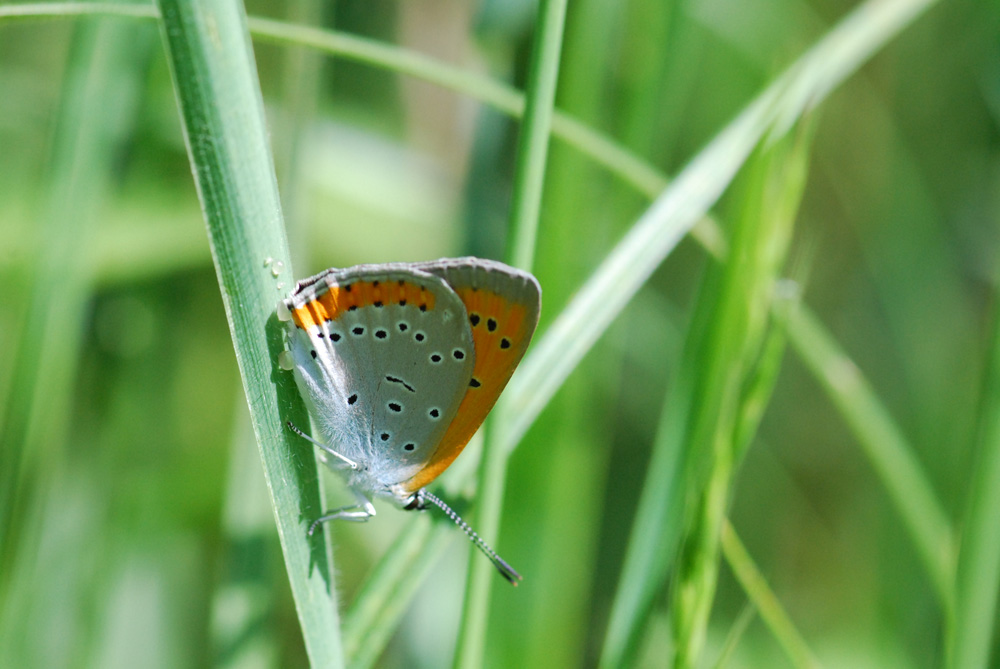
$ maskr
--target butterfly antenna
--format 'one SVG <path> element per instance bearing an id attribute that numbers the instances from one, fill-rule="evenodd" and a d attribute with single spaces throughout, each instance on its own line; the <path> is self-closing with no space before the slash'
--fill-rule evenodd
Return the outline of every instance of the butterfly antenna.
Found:
<path id="1" fill-rule="evenodd" d="M 433 494 L 423 489 L 419 493 L 420 498 L 430 502 L 442 510 L 457 526 L 463 530 L 473 543 L 491 562 L 505 579 L 515 587 L 523 577 L 515 570 L 494 551 L 453 509 L 442 500 Z"/>

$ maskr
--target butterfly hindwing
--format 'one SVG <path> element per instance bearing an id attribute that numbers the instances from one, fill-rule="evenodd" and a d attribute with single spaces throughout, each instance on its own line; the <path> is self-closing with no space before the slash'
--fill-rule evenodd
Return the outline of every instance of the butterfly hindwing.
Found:
<path id="1" fill-rule="evenodd" d="M 456 415 L 441 439 L 437 448 L 418 472 L 400 486 L 402 492 L 413 492 L 427 485 L 449 466 L 476 432 L 497 400 L 524 354 L 537 324 L 540 308 L 540 288 L 532 275 L 501 264 L 476 258 L 458 258 L 418 264 L 413 267 L 444 279 L 463 304 L 475 349 L 475 363 Z"/>

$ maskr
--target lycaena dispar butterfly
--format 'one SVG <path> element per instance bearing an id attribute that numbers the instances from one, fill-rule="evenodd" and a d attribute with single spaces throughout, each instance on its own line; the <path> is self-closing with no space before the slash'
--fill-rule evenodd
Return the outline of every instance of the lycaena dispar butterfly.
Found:
<path id="1" fill-rule="evenodd" d="M 361 265 L 345 269 L 330 269 L 298 283 L 291 297 L 279 305 L 279 313 L 287 319 L 289 348 L 280 361 L 283 367 L 294 370 L 296 382 L 312 414 L 319 440 L 293 429 L 325 451 L 328 465 L 343 473 L 359 504 L 327 512 L 312 524 L 310 534 L 320 523 L 335 519 L 363 521 L 376 514 L 370 499 L 376 495 L 391 497 L 405 509 L 425 509 L 428 503 L 438 506 L 458 524 L 511 583 L 521 579 L 448 505 L 425 489 L 457 457 L 485 419 L 524 354 L 538 321 L 541 291 L 534 276 L 498 262 L 469 257 L 427 262 Z"/>

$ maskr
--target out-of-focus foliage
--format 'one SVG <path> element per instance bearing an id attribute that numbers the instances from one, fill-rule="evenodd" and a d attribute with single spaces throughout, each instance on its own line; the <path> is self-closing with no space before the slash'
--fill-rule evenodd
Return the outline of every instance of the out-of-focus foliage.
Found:
<path id="1" fill-rule="evenodd" d="M 0 23 L 0 464 L 1 500 L 13 499 L 0 523 L 0 664 L 14 666 L 301 666 L 307 663 L 270 513 L 160 37 L 149 19 L 89 17 Z M 1000 234 L 997 190 L 1000 96 L 996 5 L 957 0 L 923 14 L 819 106 L 810 122 L 809 170 L 788 255 L 804 301 L 833 335 L 895 421 L 945 513 L 958 546 L 987 430 L 977 429 L 996 409 L 984 391 Z M 685 341 L 711 256 L 689 239 L 674 251 L 547 407 L 511 459 L 499 552 L 526 577 L 521 587 L 494 586 L 486 658 L 495 667 L 592 666 L 599 661 L 654 443 L 671 413 L 663 404 L 678 382 Z M 516 122 L 455 92 L 369 65 L 323 57 L 298 46 L 258 42 L 255 50 L 288 226 L 300 277 L 328 267 L 465 254 L 502 258 L 517 131 Z M 812 653 L 826 667 L 929 667 L 945 663 L 955 624 L 859 438 L 809 368 L 789 350 L 753 441 L 736 462 L 726 495 L 729 520 Z M 570 2 L 555 105 L 673 175 L 774 78 L 853 7 L 841 2 Z M 248 3 L 247 13 L 329 27 L 387 42 L 523 87 L 535 7 L 525 2 L 343 0 L 327 7 L 291 0 Z M 646 197 L 569 145 L 556 141 L 550 150 L 535 268 L 544 290 L 544 330 L 649 203 Z M 468 552 L 458 531 L 419 589 L 380 661 L 381 666 L 438 667 L 450 663 L 459 626 Z M 728 666 L 778 666 L 788 661 L 770 626 L 756 616 L 742 629 L 748 595 L 722 562 L 700 661 L 713 663 L 729 642 Z M 379 559 L 414 517 L 379 501 L 377 520 L 333 526 L 340 600 L 350 603 Z M 655 598 L 632 656 L 638 666 L 664 666 L 672 660 L 674 600 L 667 583 Z M 734 188 L 712 214 L 728 235 L 752 198 Z M 18 369 L 34 347 L 51 352 L 34 369 Z M 332 474 L 326 484 L 331 506 L 347 494 Z M 52 313 L 35 310 L 41 276 Z M 455 466 L 473 467 L 476 442 Z"/>

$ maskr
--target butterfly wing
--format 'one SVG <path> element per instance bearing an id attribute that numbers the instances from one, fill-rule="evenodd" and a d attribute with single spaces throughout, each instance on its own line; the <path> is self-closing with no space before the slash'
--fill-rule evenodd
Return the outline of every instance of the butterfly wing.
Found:
<path id="1" fill-rule="evenodd" d="M 456 417 L 463 396 L 473 374 L 474 343 L 463 303 L 443 278 L 403 264 L 363 265 L 341 270 L 332 269 L 300 282 L 286 304 L 292 314 L 290 337 L 297 381 L 317 424 L 317 429 L 327 444 L 362 467 L 349 475 L 349 484 L 366 492 L 388 493 L 393 486 L 416 475 L 432 457 Z"/>
<path id="2" fill-rule="evenodd" d="M 425 464 L 414 476 L 397 486 L 400 494 L 410 494 L 427 485 L 443 472 L 460 453 L 478 429 L 497 400 L 524 354 L 537 324 L 540 308 L 540 287 L 532 275 L 500 263 L 471 257 L 442 260 L 414 265 L 417 269 L 443 278 L 464 304 L 475 349 L 475 364 L 456 415 L 438 445 Z"/>

